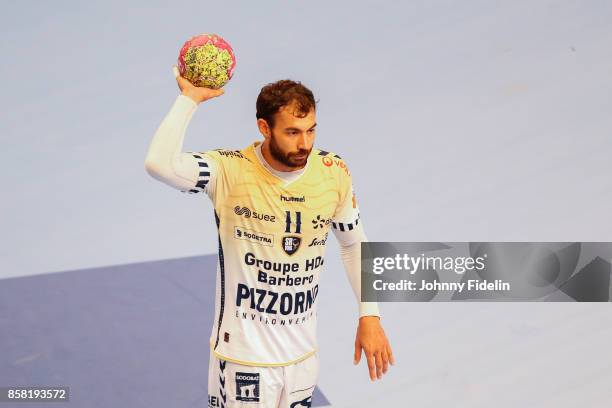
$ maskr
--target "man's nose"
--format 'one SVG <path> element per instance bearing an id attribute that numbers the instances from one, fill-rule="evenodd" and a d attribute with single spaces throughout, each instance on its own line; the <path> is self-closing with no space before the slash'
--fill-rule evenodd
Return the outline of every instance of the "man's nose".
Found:
<path id="1" fill-rule="evenodd" d="M 306 147 L 308 143 L 307 137 L 307 133 L 303 133 L 299 136 L 298 141 L 298 146 L 297 144 L 298 149 L 302 149 Z"/>
<path id="2" fill-rule="evenodd" d="M 298 139 L 298 149 L 310 149 L 310 144 L 308 134 L 307 132 L 303 132 Z"/>

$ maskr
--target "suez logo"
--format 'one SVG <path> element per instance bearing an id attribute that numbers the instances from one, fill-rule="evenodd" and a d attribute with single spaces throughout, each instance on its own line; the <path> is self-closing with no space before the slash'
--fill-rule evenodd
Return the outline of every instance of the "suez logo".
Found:
<path id="1" fill-rule="evenodd" d="M 266 246 L 273 246 L 274 242 L 274 236 L 270 234 L 267 234 L 241 227 L 235 225 L 234 230 L 234 239 L 240 239 L 259 244 Z"/>
<path id="2" fill-rule="evenodd" d="M 247 207 L 235 206 L 234 211 L 236 215 L 242 215 L 246 218 L 253 218 L 264 221 L 271 222 L 275 222 L 276 216 L 274 215 L 262 214 Z"/>

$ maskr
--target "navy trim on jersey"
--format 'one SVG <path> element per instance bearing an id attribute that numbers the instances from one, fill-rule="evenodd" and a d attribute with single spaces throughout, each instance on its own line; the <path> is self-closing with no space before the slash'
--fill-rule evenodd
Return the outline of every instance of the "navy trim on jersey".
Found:
<path id="1" fill-rule="evenodd" d="M 218 323 L 217 334 L 213 350 L 216 350 L 219 342 L 220 332 L 224 312 L 225 296 L 225 277 L 224 258 L 222 244 L 220 234 L 218 234 L 219 246 L 219 250 L 218 254 L 219 256 L 220 274 L 221 282 L 220 307 L 220 311 L 218 319 Z M 220 224 L 220 220 L 215 210 L 215 218 L 218 230 L 219 231 Z"/>
<path id="2" fill-rule="evenodd" d="M 227 403 L 227 393 L 225 390 L 226 377 L 225 374 L 226 361 L 224 360 L 220 360 L 219 358 L 219 366 L 220 370 L 219 377 L 220 386 L 219 391 L 220 397 L 223 401 L 220 401 L 221 404 L 221 408 L 225 408 L 225 406 Z"/>
<path id="3" fill-rule="evenodd" d="M 360 214 L 358 214 L 357 218 L 354 222 L 350 223 L 340 223 L 332 222 L 332 227 L 337 230 L 344 231 L 350 231 L 354 229 L 358 224 L 359 222 Z"/>
<path id="4" fill-rule="evenodd" d="M 331 153 L 330 152 L 322 150 L 320 150 L 318 154 L 318 155 L 322 156 L 326 156 Z M 339 159 L 341 159 L 341 157 L 339 155 L 335 154 L 332 156 L 335 157 Z"/>
<path id="5" fill-rule="evenodd" d="M 192 194 L 200 193 L 201 192 L 205 192 L 205 189 L 210 179 L 210 170 L 208 165 L 202 156 L 198 154 L 191 154 L 197 160 L 199 168 L 199 174 L 197 182 L 194 188 L 187 191 L 182 191 Z"/>

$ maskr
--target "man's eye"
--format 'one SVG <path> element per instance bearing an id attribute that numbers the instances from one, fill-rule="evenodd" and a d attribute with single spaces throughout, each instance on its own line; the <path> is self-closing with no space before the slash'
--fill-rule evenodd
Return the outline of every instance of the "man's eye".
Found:
<path id="1" fill-rule="evenodd" d="M 310 133 L 314 133 L 315 131 L 315 129 L 311 129 L 307 131 Z"/>

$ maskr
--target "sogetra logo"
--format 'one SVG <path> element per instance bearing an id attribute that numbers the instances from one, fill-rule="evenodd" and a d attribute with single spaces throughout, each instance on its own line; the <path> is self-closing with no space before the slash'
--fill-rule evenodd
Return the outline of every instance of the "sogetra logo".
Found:
<path id="1" fill-rule="evenodd" d="M 273 246 L 274 240 L 274 236 L 270 234 L 266 234 L 261 232 L 237 226 L 235 226 L 234 231 L 234 238 L 237 239 L 247 240 L 251 242 L 256 243 L 267 246 Z"/>
<path id="2" fill-rule="evenodd" d="M 276 216 L 272 215 L 265 214 L 259 213 L 247 207 L 236 206 L 234 209 L 235 214 L 240 216 L 244 216 L 246 218 L 253 218 L 269 222 L 275 222 Z"/>

